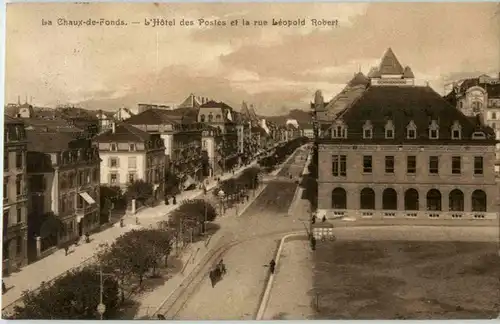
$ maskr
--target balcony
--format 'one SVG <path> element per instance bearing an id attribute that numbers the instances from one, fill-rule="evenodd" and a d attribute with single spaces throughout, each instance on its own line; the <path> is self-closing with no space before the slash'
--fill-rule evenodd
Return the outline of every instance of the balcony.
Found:
<path id="1" fill-rule="evenodd" d="M 75 209 L 75 214 L 77 214 L 79 216 L 83 216 L 90 213 L 97 211 L 97 204 L 91 204 L 93 205 L 88 205 L 81 207 L 82 206 L 77 206 Z"/>

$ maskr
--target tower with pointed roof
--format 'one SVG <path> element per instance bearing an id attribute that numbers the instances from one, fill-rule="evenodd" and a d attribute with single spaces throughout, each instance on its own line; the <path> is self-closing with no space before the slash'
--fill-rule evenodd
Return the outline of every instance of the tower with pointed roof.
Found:
<path id="1" fill-rule="evenodd" d="M 405 85 L 410 86 L 414 86 L 414 75 L 410 67 L 403 67 L 399 61 L 391 48 L 388 48 L 382 58 L 378 68 L 372 68 L 367 76 L 370 78 L 370 84 L 373 86 L 403 86 Z"/>

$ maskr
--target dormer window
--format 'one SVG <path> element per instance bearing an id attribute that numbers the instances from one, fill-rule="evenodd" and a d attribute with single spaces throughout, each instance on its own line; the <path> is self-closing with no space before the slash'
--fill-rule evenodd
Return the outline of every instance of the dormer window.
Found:
<path id="1" fill-rule="evenodd" d="M 368 120 L 367 120 L 364 125 L 363 128 L 363 138 L 366 139 L 371 139 L 373 136 L 373 127 L 370 121 Z"/>
<path id="2" fill-rule="evenodd" d="M 417 135 L 417 131 L 416 126 L 413 120 L 407 125 L 406 129 L 407 133 L 407 139 L 416 139 Z"/>
<path id="3" fill-rule="evenodd" d="M 391 120 L 388 120 L 385 127 L 385 138 L 388 139 L 394 139 L 394 126 Z"/>
<path id="4" fill-rule="evenodd" d="M 461 139 L 461 125 L 457 122 L 459 121 L 455 121 L 453 125 L 452 124 L 451 133 L 452 139 L 457 140 Z"/>
<path id="5" fill-rule="evenodd" d="M 129 151 L 136 151 L 136 145 L 134 143 L 130 143 L 129 146 Z"/>
<path id="6" fill-rule="evenodd" d="M 472 133 L 472 139 L 486 139 L 486 136 L 484 132 L 479 131 Z"/>
<path id="7" fill-rule="evenodd" d="M 429 138 L 432 139 L 438 139 L 439 137 L 439 127 L 436 121 L 437 120 L 432 120 L 431 124 L 429 127 Z"/>
<path id="8" fill-rule="evenodd" d="M 332 138 L 347 138 L 347 130 L 344 124 L 340 122 L 341 123 L 338 123 L 332 127 Z"/>
<path id="9" fill-rule="evenodd" d="M 111 151 L 117 151 L 117 144 L 115 143 L 111 143 L 110 148 Z"/>

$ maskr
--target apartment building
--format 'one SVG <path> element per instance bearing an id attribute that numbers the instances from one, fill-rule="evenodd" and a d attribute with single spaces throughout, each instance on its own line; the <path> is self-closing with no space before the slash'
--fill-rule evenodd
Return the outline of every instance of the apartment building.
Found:
<path id="1" fill-rule="evenodd" d="M 27 242 L 28 238 L 27 223 L 27 188 L 26 183 L 27 175 L 26 171 L 27 141 L 23 121 L 4 115 L 4 173 L 3 196 L 3 270 L 4 274 L 15 270 L 27 264 L 28 260 L 27 253 Z"/>
<path id="2" fill-rule="evenodd" d="M 28 140 L 27 167 L 29 190 L 28 222 L 29 226 L 29 254 L 30 260 L 37 259 L 53 252 L 60 244 L 76 240 L 87 232 L 92 232 L 100 227 L 100 207 L 99 172 L 100 160 L 97 148 L 92 146 L 91 142 L 79 135 L 66 132 L 44 132 L 28 130 L 27 135 Z M 44 233 L 43 228 L 56 229 L 54 216 L 60 226 L 58 232 Z"/>
<path id="3" fill-rule="evenodd" d="M 100 183 L 104 185 L 113 186 L 118 186 L 125 190 L 128 185 L 137 180 L 142 180 L 153 185 L 156 197 L 161 197 L 161 193 L 163 186 L 165 171 L 165 156 L 164 152 L 165 148 L 162 140 L 159 135 L 150 134 L 126 123 L 113 124 L 112 129 L 95 137 L 93 140 L 98 146 L 99 154 L 101 159 L 100 168 Z"/>
<path id="4" fill-rule="evenodd" d="M 356 100 L 342 110 L 337 112 L 330 126 L 319 138 L 318 216 L 390 219 L 394 218 L 426 220 L 473 220 L 496 219 L 498 210 L 498 188 L 495 181 L 494 170 L 496 140 L 493 130 L 482 123 L 480 119 L 468 117 L 451 105 L 431 88 L 414 85 L 413 74 L 408 72 L 409 68 L 403 68 L 390 49 L 384 56 L 379 67 L 371 73 L 370 82 Z M 320 100 L 313 106 L 322 106 Z"/>

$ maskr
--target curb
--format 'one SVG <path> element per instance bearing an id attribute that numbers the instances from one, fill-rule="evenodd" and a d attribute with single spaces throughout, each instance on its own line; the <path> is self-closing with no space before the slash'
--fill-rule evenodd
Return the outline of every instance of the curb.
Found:
<path id="1" fill-rule="evenodd" d="M 270 274 L 266 287 L 266 288 L 261 301 L 259 307 L 255 320 L 262 320 L 269 300 L 273 282 L 274 282 L 274 278 L 276 274 L 276 270 L 275 274 Z M 295 232 L 297 233 L 286 234 L 281 240 L 275 258 L 275 262 L 276 264 L 275 271 L 279 264 L 279 260 L 281 256 L 284 244 L 286 241 L 288 239 L 295 236 L 302 236 L 305 234 L 302 232 Z"/>
<path id="2" fill-rule="evenodd" d="M 304 190 L 305 189 L 301 187 L 301 183 L 299 182 L 296 189 L 292 202 L 287 212 L 287 215 L 290 215 L 295 208 L 299 200 L 298 197 L 299 197 L 299 193 L 302 194 Z M 309 166 L 311 158 L 311 153 L 309 152 L 307 156 L 307 159 L 304 167 L 300 176 L 301 181 L 302 180 L 304 175 L 306 174 L 308 166 Z"/>

